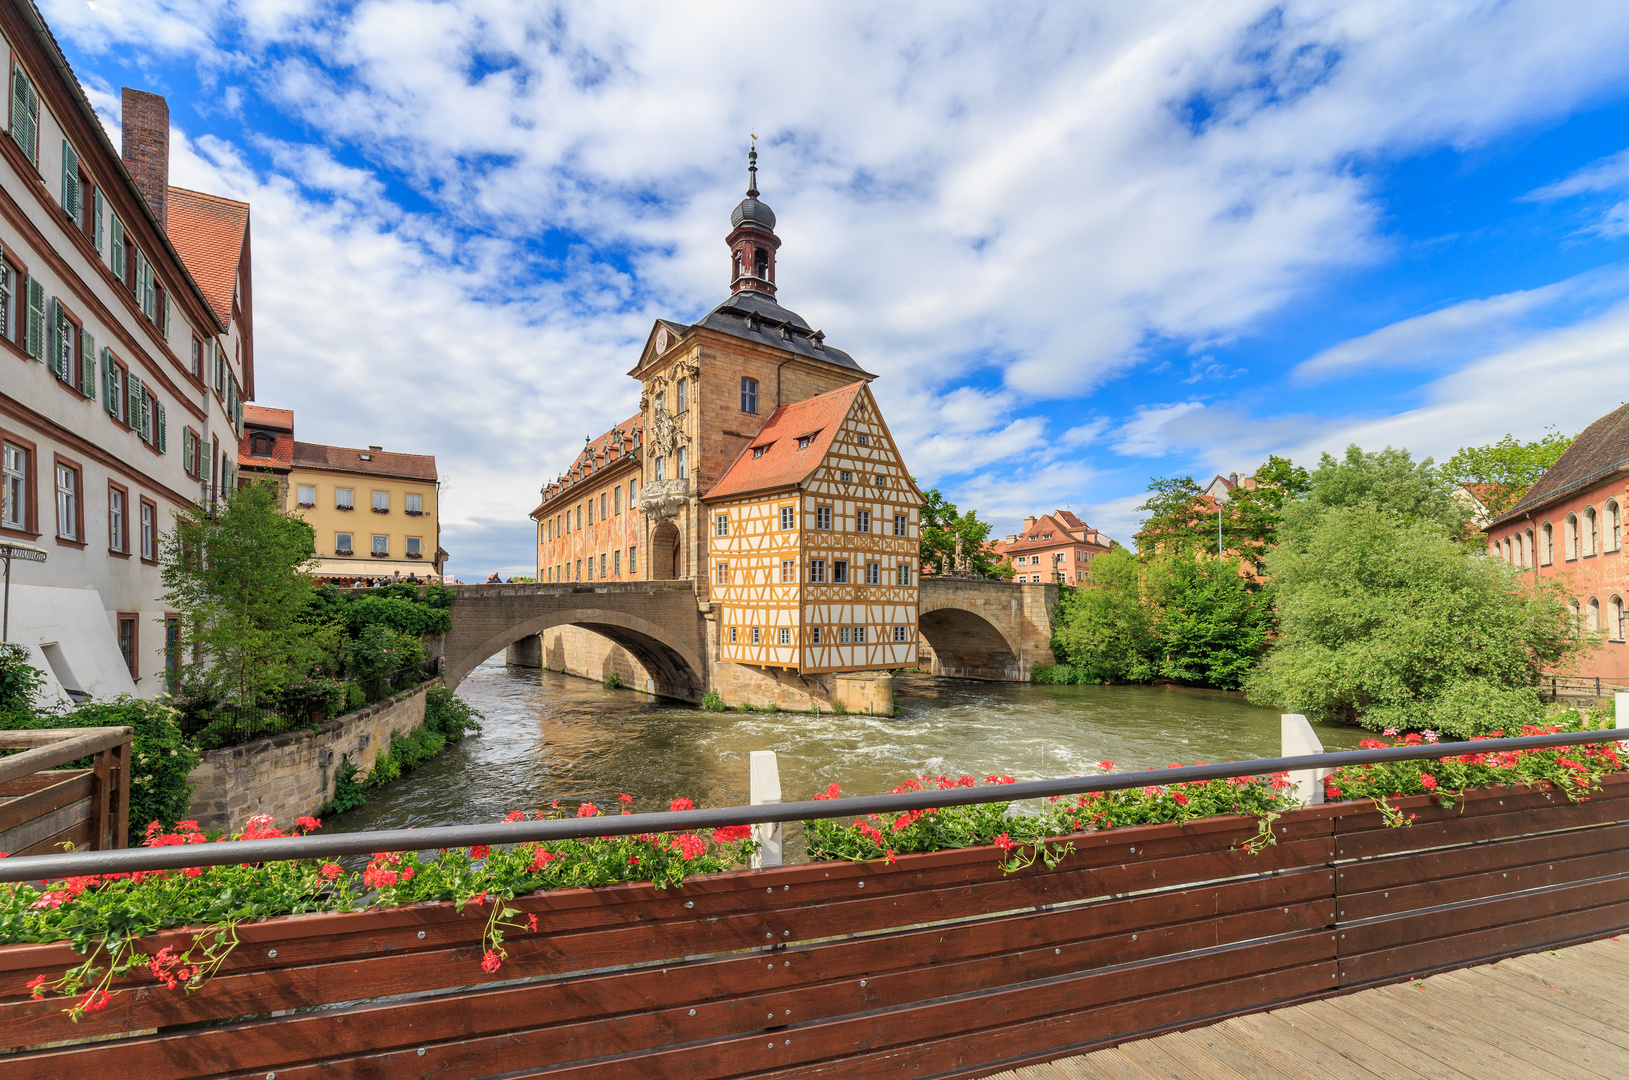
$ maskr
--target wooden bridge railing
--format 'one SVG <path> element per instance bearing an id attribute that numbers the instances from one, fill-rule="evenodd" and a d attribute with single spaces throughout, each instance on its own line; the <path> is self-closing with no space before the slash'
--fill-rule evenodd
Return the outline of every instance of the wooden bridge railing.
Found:
<path id="1" fill-rule="evenodd" d="M 0 948 L 0 1033 L 9 1047 L 142 1031 L 130 1038 L 0 1056 L 0 1078 L 80 1078 L 100 1072 L 161 1077 L 541 1076 L 601 1080 L 643 1078 L 977 1076 L 1198 1023 L 1613 933 L 1629 926 L 1629 776 L 1613 775 L 1592 799 L 1576 804 L 1548 787 L 1487 789 L 1448 809 L 1424 797 L 1394 803 L 1413 823 L 1393 829 L 1369 801 L 1305 807 L 1273 822 L 1276 843 L 1252 855 L 1241 846 L 1257 832 L 1255 819 L 1227 818 L 1080 834 L 1062 864 L 1003 875 L 991 847 L 901 857 L 896 864 L 818 863 L 696 878 L 671 891 L 641 885 L 537 894 L 511 902 L 540 929 L 508 937 L 509 960 L 494 978 L 478 966 L 485 907 L 461 915 L 445 904 L 354 914 L 296 916 L 240 926 L 241 944 L 220 974 L 198 992 L 122 992 L 107 1009 L 70 1024 L 59 1001 L 28 999 L 26 980 L 77 960 L 63 945 Z"/>
<path id="2" fill-rule="evenodd" d="M 67 843 L 96 850 L 125 847 L 128 827 L 129 768 L 133 729 L 128 726 L 0 731 L 0 750 L 23 750 L 0 759 L 0 851 L 16 857 L 58 851 Z M 83 757 L 94 758 L 90 769 L 61 769 L 56 767 Z"/>

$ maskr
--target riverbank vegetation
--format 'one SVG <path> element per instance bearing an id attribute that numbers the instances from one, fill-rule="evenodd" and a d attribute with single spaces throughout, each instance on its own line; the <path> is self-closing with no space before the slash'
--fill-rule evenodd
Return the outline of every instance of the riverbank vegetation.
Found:
<path id="1" fill-rule="evenodd" d="M 1061 663 L 1034 671 L 1040 682 L 1154 682 L 1244 690 L 1252 701 L 1324 721 L 1357 723 L 1373 729 L 1429 729 L 1457 737 L 1540 722 L 1546 711 L 1538 693 L 1541 673 L 1559 669 L 1588 648 L 1557 584 L 1526 579 L 1514 568 L 1487 556 L 1483 536 L 1471 526 L 1471 506 L 1452 494 L 1456 482 L 1493 484 L 1487 497 L 1508 506 L 1571 441 L 1553 434 L 1533 444 L 1513 441 L 1462 449 L 1443 469 L 1394 447 L 1371 453 L 1353 445 L 1339 458 L 1326 453 L 1312 472 L 1276 456 L 1218 505 L 1189 476 L 1152 480 L 1137 555 L 1115 550 L 1093 560 L 1091 589 L 1065 589 L 1055 620 L 1053 651 Z"/>

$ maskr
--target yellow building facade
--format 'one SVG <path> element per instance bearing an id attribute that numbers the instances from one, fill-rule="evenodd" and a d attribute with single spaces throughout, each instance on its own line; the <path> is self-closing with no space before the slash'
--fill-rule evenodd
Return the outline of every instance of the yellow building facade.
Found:
<path id="1" fill-rule="evenodd" d="M 440 578 L 446 555 L 439 543 L 439 487 L 434 456 L 384 451 L 379 445 L 361 449 L 295 441 L 292 411 L 246 405 L 243 436 L 238 451 L 240 484 L 269 479 L 277 484 L 285 508 L 300 513 L 315 531 L 318 577 L 340 584 L 409 577 Z"/>

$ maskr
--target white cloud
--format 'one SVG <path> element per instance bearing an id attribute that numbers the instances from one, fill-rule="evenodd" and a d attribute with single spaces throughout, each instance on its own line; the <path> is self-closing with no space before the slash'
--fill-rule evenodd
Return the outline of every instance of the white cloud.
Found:
<path id="1" fill-rule="evenodd" d="M 1201 402 L 1190 401 L 1167 404 L 1138 406 L 1133 417 L 1121 425 L 1117 432 L 1116 450 L 1123 455 L 1161 456 L 1177 448 L 1192 445 L 1189 435 L 1192 422 L 1191 414 L 1206 407 Z M 1178 428 L 1175 422 L 1185 417 L 1190 417 Z"/>

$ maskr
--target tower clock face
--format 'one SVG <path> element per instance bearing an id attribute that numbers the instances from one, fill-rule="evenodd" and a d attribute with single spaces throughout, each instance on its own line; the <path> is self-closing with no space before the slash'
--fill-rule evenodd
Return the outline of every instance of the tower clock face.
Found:
<path id="1" fill-rule="evenodd" d="M 664 327 L 659 329 L 655 339 L 654 347 L 657 354 L 662 354 L 668 347 L 670 343 L 670 337 L 667 329 Z"/>

